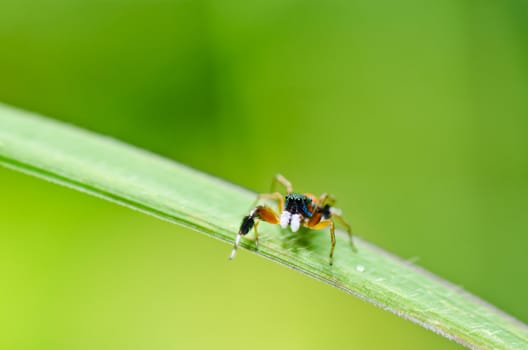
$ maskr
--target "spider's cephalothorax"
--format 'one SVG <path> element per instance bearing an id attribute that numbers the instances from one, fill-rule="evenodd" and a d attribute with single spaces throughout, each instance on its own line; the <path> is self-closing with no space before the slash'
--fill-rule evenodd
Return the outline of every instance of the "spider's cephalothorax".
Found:
<path id="1" fill-rule="evenodd" d="M 284 229 L 290 226 L 292 232 L 297 232 L 303 220 L 313 217 L 313 208 L 314 210 L 312 199 L 305 195 L 296 193 L 286 194 L 285 200 L 285 204 L 284 208 L 281 213 L 280 218 L 280 226 Z"/>
<path id="2" fill-rule="evenodd" d="M 286 188 L 287 194 L 284 196 L 278 192 L 258 195 L 257 202 L 262 199 L 272 199 L 277 201 L 279 215 L 270 207 L 266 205 L 258 205 L 243 219 L 230 258 L 234 258 L 242 236 L 244 236 L 254 227 L 256 247 L 258 250 L 258 233 L 257 228 L 260 220 L 273 224 L 279 224 L 284 230 L 289 226 L 292 232 L 297 232 L 301 226 L 317 230 L 329 226 L 331 239 L 330 264 L 333 264 L 333 255 L 336 241 L 335 238 L 335 225 L 333 219 L 337 219 L 347 230 L 353 249 L 355 250 L 352 240 L 352 236 L 350 227 L 341 217 L 340 210 L 332 206 L 335 200 L 325 193 L 318 198 L 311 194 L 307 193 L 303 194 L 293 193 L 291 183 L 281 175 L 276 175 L 273 182 L 273 188 L 277 182 L 281 184 Z"/>

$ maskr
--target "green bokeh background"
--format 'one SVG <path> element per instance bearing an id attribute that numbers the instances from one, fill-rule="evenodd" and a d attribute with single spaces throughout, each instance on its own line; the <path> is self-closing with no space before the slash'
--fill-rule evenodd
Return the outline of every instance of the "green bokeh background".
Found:
<path id="1" fill-rule="evenodd" d="M 357 234 L 436 273 L 527 323 L 528 267 L 528 8 L 525 1 L 331 1 L 259 0 L 255 1 L 83 0 L 0 0 L 0 101 L 48 115 L 129 142 L 258 191 L 266 191 L 274 173 L 284 173 L 299 191 L 334 193 Z M 0 169 L 0 349 L 173 349 L 198 348 L 305 349 L 338 348 L 447 349 L 459 346 L 344 293 L 243 251 L 233 263 L 226 260 L 231 247 L 185 229 L 103 201 L 5 169 Z"/>

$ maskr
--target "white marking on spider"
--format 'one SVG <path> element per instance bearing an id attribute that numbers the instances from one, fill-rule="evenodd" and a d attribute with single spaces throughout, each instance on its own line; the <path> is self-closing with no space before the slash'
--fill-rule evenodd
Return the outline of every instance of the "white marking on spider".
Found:
<path id="1" fill-rule="evenodd" d="M 342 214 L 342 210 L 338 208 L 332 207 L 330 207 L 330 213 L 333 215 L 341 216 Z"/>
<path id="2" fill-rule="evenodd" d="M 290 226 L 292 232 L 297 232 L 299 229 L 300 225 L 301 215 L 299 214 L 294 214 L 293 216 L 292 214 Z"/>
<path id="3" fill-rule="evenodd" d="M 289 225 L 292 215 L 291 213 L 287 211 L 283 211 L 281 214 L 280 219 L 280 225 L 284 230 Z"/>
<path id="4" fill-rule="evenodd" d="M 236 251 L 238 247 L 242 236 L 239 233 L 236 238 L 234 248 L 233 248 L 229 258 L 231 260 L 233 259 L 236 253 Z"/>

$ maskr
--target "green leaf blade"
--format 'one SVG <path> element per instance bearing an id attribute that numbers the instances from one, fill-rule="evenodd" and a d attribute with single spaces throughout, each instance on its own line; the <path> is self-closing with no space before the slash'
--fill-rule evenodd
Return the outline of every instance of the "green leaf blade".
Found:
<path id="1" fill-rule="evenodd" d="M 248 211 L 255 198 L 255 193 L 119 141 L 0 104 L 0 163 L 7 166 L 129 207 L 172 222 L 187 226 L 227 242 L 232 242 L 242 218 Z M 443 280 L 360 239 L 355 239 L 359 253 L 353 253 L 345 233 L 338 232 L 334 266 L 328 265 L 329 237 L 325 231 L 310 231 L 295 235 L 282 232 L 278 227 L 263 224 L 260 248 L 256 253 L 341 289 L 468 347 L 487 349 L 515 349 L 528 348 L 528 327 L 497 309 Z M 241 246 L 255 251 L 253 241 L 244 239 Z M 230 250 L 226 246 L 226 264 Z"/>

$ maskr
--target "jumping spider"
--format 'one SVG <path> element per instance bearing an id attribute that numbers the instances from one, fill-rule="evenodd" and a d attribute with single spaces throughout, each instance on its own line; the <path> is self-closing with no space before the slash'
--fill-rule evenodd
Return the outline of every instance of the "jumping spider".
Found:
<path id="1" fill-rule="evenodd" d="M 278 206 L 279 215 L 270 207 L 266 205 L 258 205 L 243 219 L 230 256 L 230 260 L 234 258 L 242 236 L 245 236 L 253 227 L 255 234 L 255 245 L 258 250 L 258 232 L 257 228 L 260 220 L 273 224 L 279 224 L 284 230 L 289 226 L 292 232 L 297 232 L 301 226 L 316 230 L 329 227 L 331 240 L 331 247 L 329 257 L 329 264 L 333 265 L 333 255 L 336 242 L 335 235 L 335 229 L 334 218 L 347 230 L 353 250 L 357 251 L 352 240 L 352 234 L 350 226 L 345 222 L 341 216 L 341 211 L 333 206 L 335 202 L 334 198 L 325 193 L 318 198 L 309 193 L 302 194 L 293 192 L 291 183 L 286 178 L 279 174 L 274 177 L 272 184 L 272 192 L 278 182 L 286 189 L 287 194 L 284 196 L 280 192 L 276 192 L 261 194 L 257 197 L 256 204 L 259 200 L 266 199 L 271 199 L 276 201 Z"/>

